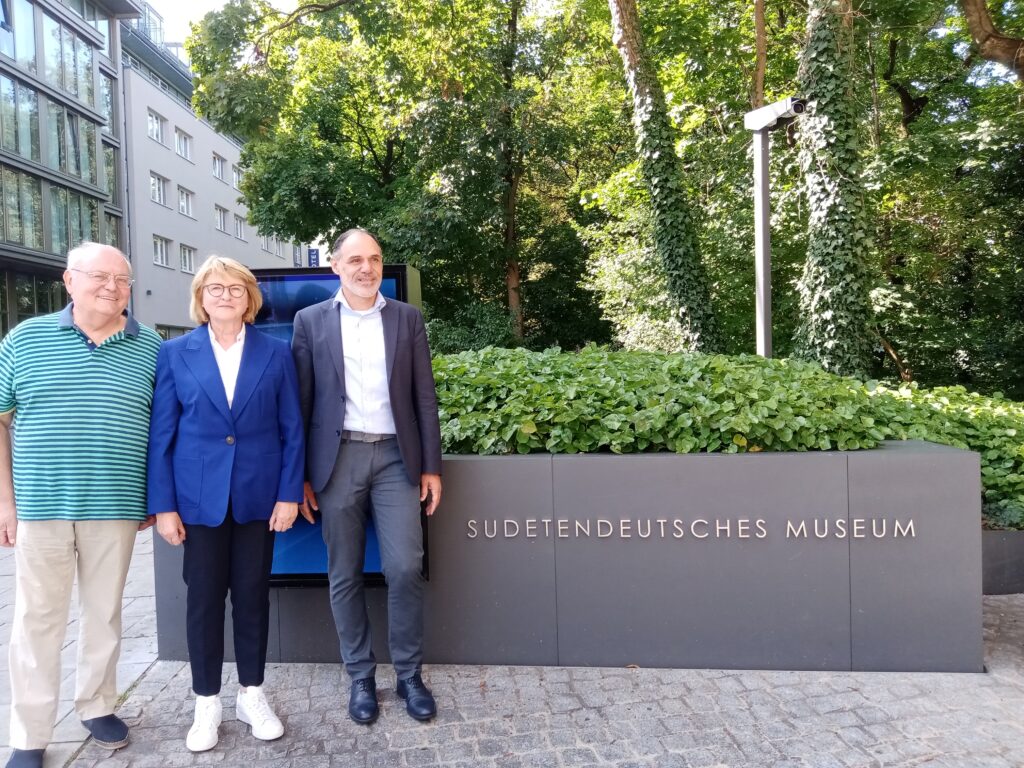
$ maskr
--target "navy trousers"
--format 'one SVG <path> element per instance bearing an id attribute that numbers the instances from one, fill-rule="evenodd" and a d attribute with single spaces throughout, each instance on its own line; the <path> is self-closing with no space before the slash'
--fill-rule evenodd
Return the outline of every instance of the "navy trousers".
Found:
<path id="1" fill-rule="evenodd" d="M 233 637 L 239 684 L 243 686 L 259 686 L 263 683 L 269 630 L 269 579 L 273 556 L 274 536 L 266 520 L 240 524 L 234 521 L 229 507 L 225 520 L 220 526 L 185 525 L 183 576 L 187 586 L 186 607 L 186 631 L 192 677 L 193 690 L 197 695 L 208 696 L 220 693 L 224 650 L 224 629 L 226 596 L 231 595 Z"/>

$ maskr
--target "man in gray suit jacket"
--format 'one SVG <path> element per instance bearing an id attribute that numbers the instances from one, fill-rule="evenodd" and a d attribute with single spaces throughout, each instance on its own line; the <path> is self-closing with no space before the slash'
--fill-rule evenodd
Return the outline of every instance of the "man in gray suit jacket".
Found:
<path id="1" fill-rule="evenodd" d="M 363 585 L 364 550 L 368 515 L 373 515 L 388 592 L 389 647 L 397 678 L 397 694 L 405 700 L 408 713 L 417 720 L 429 720 L 437 713 L 434 698 L 422 679 L 423 604 L 421 502 L 431 516 L 441 499 L 441 441 L 435 388 L 423 318 L 418 309 L 380 295 L 383 267 L 380 245 L 366 230 L 354 229 L 341 234 L 332 247 L 331 266 L 342 282 L 335 297 L 304 309 L 295 316 L 292 347 L 298 375 L 307 446 L 304 516 L 312 522 L 311 508 L 322 512 L 323 535 L 327 548 L 331 603 L 345 665 L 352 682 L 348 713 L 356 723 L 372 723 L 379 713 L 375 681 L 376 671 Z"/>

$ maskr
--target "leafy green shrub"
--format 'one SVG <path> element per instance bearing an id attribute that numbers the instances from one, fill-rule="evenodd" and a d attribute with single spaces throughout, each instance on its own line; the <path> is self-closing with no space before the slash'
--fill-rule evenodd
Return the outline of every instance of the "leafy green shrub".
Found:
<path id="1" fill-rule="evenodd" d="M 958 387 L 927 390 L 909 386 L 894 388 L 825 373 L 817 364 L 793 360 L 771 360 L 745 355 L 735 357 L 609 350 L 590 346 L 579 353 L 492 348 L 439 357 L 434 360 L 445 450 L 450 453 L 477 454 L 611 452 L 649 452 L 854 450 L 873 447 L 885 439 L 924 439 L 981 453 L 985 508 L 990 524 L 1024 528 L 1024 405 L 997 397 L 983 397 Z"/>

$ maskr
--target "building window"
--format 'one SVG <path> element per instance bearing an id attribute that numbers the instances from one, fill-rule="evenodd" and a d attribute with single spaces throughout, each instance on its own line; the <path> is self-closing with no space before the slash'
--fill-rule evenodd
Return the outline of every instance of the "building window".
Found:
<path id="1" fill-rule="evenodd" d="M 149 109 L 147 120 L 147 135 L 151 138 L 162 144 L 164 143 L 164 126 L 166 121 L 160 116 Z"/>
<path id="2" fill-rule="evenodd" d="M 160 335 L 162 339 L 167 340 L 182 336 L 192 330 L 191 328 L 161 325 L 157 324 L 155 327 L 156 332 Z"/>
<path id="3" fill-rule="evenodd" d="M 103 53 L 109 58 L 111 53 L 110 46 L 109 19 L 95 6 L 90 2 L 83 2 L 83 0 L 62 0 L 63 4 L 80 16 L 98 31 L 104 39 Z"/>
<path id="4" fill-rule="evenodd" d="M 175 139 L 176 151 L 178 155 L 188 160 L 192 159 L 192 144 L 193 140 L 190 135 L 176 128 L 175 133 Z"/>
<path id="5" fill-rule="evenodd" d="M 217 179 L 225 180 L 226 159 L 214 153 L 212 156 L 212 168 L 213 174 Z"/>
<path id="6" fill-rule="evenodd" d="M 167 179 L 155 173 L 150 173 L 150 194 L 151 200 L 161 205 L 167 205 Z"/>
<path id="7" fill-rule="evenodd" d="M 97 8 L 95 5 L 87 0 L 59 0 L 63 5 L 68 8 L 103 34 L 104 30 L 102 23 L 107 20 Z"/>
<path id="8" fill-rule="evenodd" d="M 227 210 L 219 206 L 215 206 L 215 221 L 217 230 L 224 232 L 227 232 Z"/>
<path id="9" fill-rule="evenodd" d="M 170 240 L 159 236 L 153 235 L 153 249 L 154 263 L 162 266 L 169 267 L 169 252 Z"/>
<path id="10" fill-rule="evenodd" d="M 2 198 L 3 225 L 0 229 L 0 235 L 6 241 L 41 251 L 43 245 L 42 196 L 39 179 L 6 167 L 0 167 L 0 178 L 2 178 Z"/>
<path id="11" fill-rule="evenodd" d="M 180 253 L 180 268 L 182 272 L 192 274 L 195 270 L 195 263 L 196 249 L 186 245 L 180 245 L 179 251 Z"/>
<path id="12" fill-rule="evenodd" d="M 0 76 L 0 145 L 8 151 L 36 161 L 40 161 L 39 118 L 38 96 L 37 92 L 5 76 Z"/>
<path id="13" fill-rule="evenodd" d="M 193 211 L 194 193 L 180 186 L 178 188 L 178 204 L 180 213 L 190 217 L 193 217 Z"/>
<path id="14" fill-rule="evenodd" d="M 270 252 L 270 237 L 267 235 L 261 235 L 261 248 L 265 251 Z"/>
<path id="15" fill-rule="evenodd" d="M 32 72 L 36 72 L 35 53 L 35 29 L 34 14 L 32 4 L 27 0 L 15 0 L 11 2 L 3 1 L 3 9 L 9 14 L 5 19 L 6 25 L 0 25 L 0 53 L 15 60 L 21 67 Z"/>
<path id="16" fill-rule="evenodd" d="M 103 145 L 104 165 L 104 189 L 109 196 L 109 202 L 115 205 L 119 204 L 118 185 L 117 180 L 118 176 L 117 172 L 118 168 L 117 161 L 117 150 L 111 146 Z"/>
<path id="17" fill-rule="evenodd" d="M 0 305 L 3 309 L 3 329 L 8 330 L 8 318 L 12 311 L 15 316 L 15 324 L 35 316 L 54 312 L 67 304 L 67 295 L 61 279 L 52 279 L 11 271 L 0 276 L 0 284 L 3 288 Z M 10 291 L 11 306 L 6 302 Z"/>
<path id="18" fill-rule="evenodd" d="M 235 189 L 240 189 L 240 187 L 242 176 L 242 171 L 238 166 L 234 165 L 232 167 L 232 184 Z"/>
<path id="19" fill-rule="evenodd" d="M 97 241 L 99 237 L 99 204 L 97 200 L 63 188 L 51 186 L 50 190 L 51 228 L 50 252 L 57 254 L 62 254 L 84 241 Z"/>
<path id="20" fill-rule="evenodd" d="M 243 218 L 236 215 L 234 217 L 234 234 L 236 238 L 245 240 L 244 222 Z"/>
<path id="21" fill-rule="evenodd" d="M 45 13 L 42 15 L 43 25 L 43 37 L 44 79 L 50 84 L 76 96 L 89 105 L 94 104 L 93 48 L 89 43 Z"/>
<path id="22" fill-rule="evenodd" d="M 279 240 L 275 240 L 275 255 L 278 257 L 283 258 L 283 243 Z"/>
<path id="23" fill-rule="evenodd" d="M 300 245 L 293 245 L 293 267 L 302 267 L 302 250 Z"/>
<path id="24" fill-rule="evenodd" d="M 114 247 L 120 248 L 120 218 L 108 213 L 104 213 L 104 237 L 103 242 Z"/>
<path id="25" fill-rule="evenodd" d="M 113 134 L 117 132 L 114 130 L 115 124 L 115 91 L 113 79 L 101 73 L 100 78 L 100 91 L 99 108 L 104 117 L 103 129 L 107 132 Z"/>
<path id="26" fill-rule="evenodd" d="M 97 183 L 96 143 L 97 133 L 97 125 L 70 110 L 52 102 L 48 102 L 48 118 L 47 122 L 48 144 L 48 155 L 46 161 L 51 168 L 73 176 L 79 177 L 90 183 Z"/>

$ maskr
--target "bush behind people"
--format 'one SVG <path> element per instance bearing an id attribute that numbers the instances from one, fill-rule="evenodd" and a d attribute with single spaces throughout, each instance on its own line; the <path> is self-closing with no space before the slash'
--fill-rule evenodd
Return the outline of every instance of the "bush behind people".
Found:
<path id="1" fill-rule="evenodd" d="M 591 346 L 577 353 L 490 348 L 434 357 L 444 450 L 456 454 L 570 453 L 591 452 L 739 452 L 867 449 L 886 439 L 920 439 L 980 452 L 986 525 L 1024 529 L 1024 404 L 997 396 L 985 397 L 958 387 L 921 388 L 912 384 L 897 387 L 828 374 L 814 363 L 744 355 L 736 356 L 617 351 Z"/>

